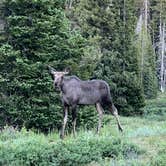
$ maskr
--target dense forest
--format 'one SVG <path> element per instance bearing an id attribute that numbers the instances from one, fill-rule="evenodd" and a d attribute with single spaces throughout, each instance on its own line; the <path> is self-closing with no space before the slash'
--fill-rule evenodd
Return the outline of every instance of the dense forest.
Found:
<path id="1" fill-rule="evenodd" d="M 2 128 L 6 125 L 11 125 L 18 128 L 25 127 L 29 129 L 33 128 L 42 131 L 47 132 L 53 129 L 59 129 L 61 125 L 62 113 L 62 109 L 59 94 L 54 89 L 52 85 L 52 80 L 47 69 L 48 65 L 53 67 L 60 71 L 67 67 L 71 71 L 70 75 L 76 75 L 83 80 L 94 79 L 103 79 L 109 83 L 113 100 L 121 115 L 127 116 L 144 114 L 145 99 L 156 99 L 158 91 L 164 92 L 166 89 L 166 48 L 166 1 L 164 0 L 63 0 L 4 0 L 0 2 L 0 103 L 0 127 Z M 96 121 L 96 113 L 94 108 L 90 107 L 81 107 L 78 116 L 78 122 L 79 126 L 83 125 L 88 128 L 93 127 Z M 68 126 L 70 129 L 70 122 Z"/>

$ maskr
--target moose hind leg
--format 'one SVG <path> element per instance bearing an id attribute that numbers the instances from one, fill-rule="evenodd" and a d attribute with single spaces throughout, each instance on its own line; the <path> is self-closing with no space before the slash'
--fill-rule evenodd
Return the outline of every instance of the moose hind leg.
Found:
<path id="1" fill-rule="evenodd" d="M 114 116 L 115 116 L 118 126 L 119 129 L 122 133 L 123 129 L 120 122 L 117 109 L 114 105 L 115 104 L 112 104 L 111 109 L 112 110 L 110 110 L 113 115 Z"/>
<path id="2" fill-rule="evenodd" d="M 64 111 L 63 109 L 64 113 L 63 120 L 62 127 L 60 135 L 60 138 L 63 139 L 64 137 L 64 133 L 67 121 L 68 115 L 68 107 L 66 106 L 64 106 Z"/>
<path id="3" fill-rule="evenodd" d="M 75 138 L 76 135 L 76 117 L 77 119 L 76 112 L 76 107 L 73 107 L 72 110 L 72 120 L 73 130 L 73 134 Z"/>
<path id="4" fill-rule="evenodd" d="M 99 116 L 97 130 L 97 134 L 99 134 L 102 124 L 103 112 L 103 110 L 100 103 L 96 103 L 96 109 L 98 113 Z"/>

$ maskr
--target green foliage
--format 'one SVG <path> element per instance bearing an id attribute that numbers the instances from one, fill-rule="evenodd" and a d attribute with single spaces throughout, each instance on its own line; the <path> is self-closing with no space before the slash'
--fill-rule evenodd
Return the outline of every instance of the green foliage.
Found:
<path id="1" fill-rule="evenodd" d="M 75 74 L 83 79 L 89 79 L 93 77 L 103 79 L 109 83 L 114 102 L 121 114 L 128 115 L 143 114 L 144 94 L 149 98 L 155 98 L 157 93 L 157 88 L 155 66 L 155 56 L 149 35 L 143 33 L 146 44 L 144 53 L 145 57 L 143 66 L 141 66 L 141 47 L 140 45 L 141 35 L 137 37 L 138 41 L 136 43 L 134 37 L 137 11 L 134 0 L 130 0 L 126 1 L 122 0 L 87 0 L 73 1 L 72 12 L 69 8 L 65 10 L 65 1 L 55 0 L 4 0 L 3 14 L 6 23 L 4 35 L 5 44 L 1 43 L 0 52 L 0 126 L 2 127 L 6 124 L 16 126 L 20 128 L 24 126 L 29 129 L 32 128 L 46 132 L 61 126 L 62 112 L 60 97 L 54 90 L 52 86 L 52 81 L 47 70 L 47 65 L 50 65 L 59 70 L 69 67 L 71 68 L 71 74 Z M 80 110 L 78 114 L 78 125 L 87 128 L 95 127 L 97 119 L 95 108 L 90 107 L 85 107 Z M 68 129 L 72 127 L 69 119 Z M 69 19 L 65 17 L 65 13 L 69 14 Z"/>
<path id="2" fill-rule="evenodd" d="M 143 153 L 143 151 L 135 145 L 127 142 L 115 137 L 107 138 L 109 137 L 96 137 L 89 134 L 85 134 L 81 135 L 75 139 L 70 139 L 67 141 L 63 141 L 49 142 L 48 138 L 41 134 L 35 134 L 32 132 L 27 132 L 25 129 L 20 132 L 11 128 L 7 128 L 1 132 L 0 137 L 0 149 L 1 147 L 0 156 L 0 165 L 11 165 L 9 166 L 18 165 L 55 165 L 60 166 L 62 165 L 67 166 L 71 166 L 84 165 L 90 163 L 94 161 L 98 162 L 107 157 L 110 157 L 116 159 L 121 156 L 123 156 L 130 159 L 131 155 L 138 155 Z"/>
<path id="3" fill-rule="evenodd" d="M 121 63 L 122 61 L 118 60 L 121 58 L 117 58 L 118 54 L 110 53 L 112 54 L 107 54 L 101 58 L 101 61 L 97 69 L 97 71 L 95 71 L 95 75 L 100 78 L 103 78 L 110 84 L 111 92 L 114 101 L 116 105 L 119 109 L 121 113 L 125 115 L 138 114 L 142 114 L 142 110 L 138 108 L 140 108 L 144 106 L 144 99 L 143 95 L 142 90 L 139 83 L 137 74 L 134 72 L 124 71 L 119 68 L 122 64 Z"/>
<path id="4" fill-rule="evenodd" d="M 138 49 L 139 65 L 141 69 L 141 79 L 142 85 L 144 92 L 145 97 L 148 99 L 156 98 L 157 94 L 157 80 L 156 63 L 156 57 L 151 41 L 151 39 L 148 33 L 146 32 L 144 27 L 142 27 L 142 30 L 138 36 L 136 43 Z"/>
<path id="5" fill-rule="evenodd" d="M 156 98 L 157 94 L 157 80 L 156 73 L 154 73 L 150 67 L 145 67 L 144 71 L 143 72 L 143 78 L 144 92 L 146 96 L 146 98 L 150 99 L 151 98 Z"/>
<path id="6" fill-rule="evenodd" d="M 99 44 L 101 49 L 102 55 L 100 59 L 95 68 L 94 75 L 97 78 L 103 79 L 108 82 L 111 88 L 111 92 L 114 101 L 120 112 L 126 115 L 138 113 L 138 114 L 142 113 L 140 108 L 144 105 L 144 100 L 142 88 L 141 88 L 139 75 L 140 71 L 139 67 L 137 49 L 132 44 L 134 32 L 134 22 L 136 21 L 134 5 L 134 1 L 125 1 L 125 7 L 123 1 L 111 1 L 111 4 L 109 0 L 101 1 L 91 1 L 87 0 L 85 1 L 81 1 L 76 8 L 75 12 L 78 19 L 79 24 L 81 28 L 83 36 L 90 38 L 96 38 L 96 40 Z"/>
<path id="7" fill-rule="evenodd" d="M 156 99 L 148 100 L 147 99 L 146 106 L 144 108 L 144 116 L 148 119 L 154 119 L 160 121 L 165 120 L 166 116 L 166 101 L 165 94 L 160 95 L 162 94 L 160 94 Z"/>
<path id="8" fill-rule="evenodd" d="M 63 1 L 45 0 L 38 1 L 34 0 L 26 1 L 28 0 L 6 0 L 4 3 L 4 12 L 6 21 L 8 25 L 5 30 L 6 35 L 8 39 L 8 44 L 1 45 L 0 52 L 1 69 L 0 72 L 1 93 L 0 108 L 2 113 L 0 115 L 0 125 L 3 126 L 6 124 L 20 127 L 24 126 L 29 129 L 32 128 L 47 132 L 55 128 L 60 128 L 62 116 L 63 116 L 59 94 L 54 91 L 52 84 L 51 76 L 48 74 L 47 65 L 53 66 L 60 71 L 66 67 L 70 67 L 72 72 L 78 75 L 81 75 L 81 71 L 78 64 L 81 62 L 83 47 L 85 44 L 85 40 L 78 32 L 70 30 L 70 25 L 67 18 L 65 16 L 63 9 L 64 5 Z M 90 112 L 88 116 L 92 115 Z"/>
<path id="9" fill-rule="evenodd" d="M 77 122 L 78 126 L 82 126 L 87 129 L 94 128 L 96 128 L 98 121 L 98 115 L 95 107 L 93 106 L 87 106 L 85 107 L 81 107 L 79 111 L 78 112 L 78 118 Z"/>
<path id="10" fill-rule="evenodd" d="M 151 28 L 149 29 L 151 36 L 152 41 L 154 49 L 155 49 L 156 57 L 156 67 L 158 83 L 158 86 L 162 85 L 161 84 L 162 77 L 161 76 L 161 58 L 162 46 L 161 48 L 162 42 L 162 35 L 163 37 L 162 30 L 163 24 L 166 23 L 166 1 L 164 0 L 156 1 L 158 0 L 150 0 L 150 15 L 151 19 L 150 22 L 150 26 Z M 164 59 L 163 63 L 166 64 L 165 60 Z M 165 64 L 164 67 L 165 69 Z"/>

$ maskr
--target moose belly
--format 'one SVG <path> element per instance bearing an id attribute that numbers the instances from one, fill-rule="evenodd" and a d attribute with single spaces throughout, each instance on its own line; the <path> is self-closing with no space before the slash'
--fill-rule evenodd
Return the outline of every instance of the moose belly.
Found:
<path id="1" fill-rule="evenodd" d="M 93 105 L 99 101 L 99 98 L 95 96 L 82 96 L 84 97 L 80 97 L 78 103 L 80 105 Z"/>

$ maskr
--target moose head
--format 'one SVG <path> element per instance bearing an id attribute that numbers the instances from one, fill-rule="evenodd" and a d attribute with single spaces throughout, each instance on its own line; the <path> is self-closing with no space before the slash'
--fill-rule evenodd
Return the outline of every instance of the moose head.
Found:
<path id="1" fill-rule="evenodd" d="M 53 68 L 49 66 L 48 67 L 49 71 L 52 76 L 52 77 L 54 81 L 53 80 L 53 84 L 55 87 L 56 88 L 60 89 L 63 79 L 64 75 L 70 74 L 69 73 L 69 69 L 65 69 L 64 71 L 57 71 Z"/>

